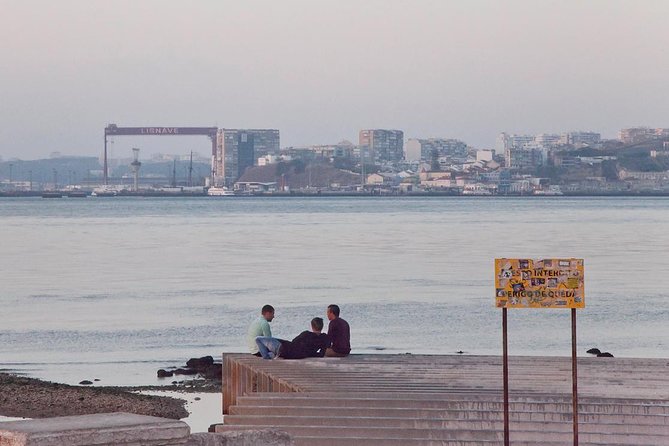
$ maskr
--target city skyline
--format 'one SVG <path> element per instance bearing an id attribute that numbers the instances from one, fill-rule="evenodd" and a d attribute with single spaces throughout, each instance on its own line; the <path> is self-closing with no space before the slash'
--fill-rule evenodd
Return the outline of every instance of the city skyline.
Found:
<path id="1" fill-rule="evenodd" d="M 121 1 L 106 4 L 67 0 L 57 4 L 2 2 L 0 67 L 3 74 L 0 83 L 0 156 L 7 158 L 36 159 L 57 151 L 73 155 L 100 154 L 103 128 L 112 121 L 121 125 L 214 126 L 221 128 L 276 128 L 282 131 L 282 147 L 335 143 L 344 138 L 355 142 L 360 128 L 402 128 L 406 138 L 454 137 L 479 148 L 493 148 L 499 131 L 520 134 L 555 133 L 571 130 L 591 130 L 613 139 L 621 128 L 638 126 L 665 127 L 669 108 L 669 93 L 663 86 L 669 72 L 669 61 L 661 57 L 669 42 L 663 19 L 669 12 L 668 3 L 652 1 L 534 2 L 529 1 L 421 2 L 378 1 L 313 3 L 300 1 L 243 3 L 203 1 L 187 6 L 179 2 Z M 207 138 L 178 140 L 149 139 L 116 141 L 119 152 L 139 145 L 145 154 L 153 151 L 206 152 Z"/>

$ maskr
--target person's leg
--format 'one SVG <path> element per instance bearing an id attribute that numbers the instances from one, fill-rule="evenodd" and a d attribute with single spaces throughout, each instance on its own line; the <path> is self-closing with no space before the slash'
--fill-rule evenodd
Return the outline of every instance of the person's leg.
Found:
<path id="1" fill-rule="evenodd" d="M 256 337 L 256 343 L 258 346 L 259 351 L 261 355 L 264 359 L 272 359 L 278 355 L 280 349 L 281 343 L 278 339 L 270 337 Z"/>
<path id="2" fill-rule="evenodd" d="M 325 354 L 326 357 L 344 357 L 348 356 L 348 354 L 336 352 L 331 348 L 327 348 Z"/>
<path id="3" fill-rule="evenodd" d="M 273 354 L 268 347 L 268 344 L 271 345 L 270 340 L 273 338 L 269 337 L 256 337 L 256 343 L 258 347 L 260 355 L 263 359 L 272 359 Z"/>

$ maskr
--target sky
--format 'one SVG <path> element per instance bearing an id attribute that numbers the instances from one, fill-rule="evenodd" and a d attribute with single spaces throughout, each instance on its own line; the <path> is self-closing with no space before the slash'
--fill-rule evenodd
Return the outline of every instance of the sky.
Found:
<path id="1" fill-rule="evenodd" d="M 280 128 L 282 146 L 336 143 L 344 138 L 356 142 L 360 128 L 391 128 L 404 130 L 405 138 L 445 137 L 461 139 L 478 148 L 493 148 L 498 132 L 529 133 L 593 130 L 614 138 L 620 128 L 634 126 L 669 127 L 669 1 L 660 0 L 508 0 L 414 0 L 258 1 L 44 0 L 0 1 L 0 158 L 32 159 L 46 157 L 51 153 L 98 156 L 103 150 L 103 129 L 109 122 L 124 126 L 217 126 L 223 128 Z M 206 137 L 117 137 L 114 146 L 118 156 L 129 156 L 131 147 L 139 147 L 144 157 L 156 152 L 185 153 L 193 149 L 207 156 L 210 146 Z"/>

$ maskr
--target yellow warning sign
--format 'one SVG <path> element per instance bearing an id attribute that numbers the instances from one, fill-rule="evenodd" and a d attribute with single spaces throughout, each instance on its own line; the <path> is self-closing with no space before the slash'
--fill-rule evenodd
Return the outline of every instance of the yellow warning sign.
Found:
<path id="1" fill-rule="evenodd" d="M 495 272 L 496 306 L 501 308 L 585 308 L 584 279 L 584 264 L 583 259 L 512 259 L 503 258 L 495 260 Z"/>

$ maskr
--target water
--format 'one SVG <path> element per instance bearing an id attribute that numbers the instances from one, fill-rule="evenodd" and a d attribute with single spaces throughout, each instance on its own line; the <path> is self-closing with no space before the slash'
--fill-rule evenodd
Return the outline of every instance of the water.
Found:
<path id="1" fill-rule="evenodd" d="M 669 276 L 669 198 L 355 198 L 113 198 L 73 199 L 0 199 L 0 366 L 65 383 L 100 377 L 102 384 L 151 384 L 157 368 L 182 363 L 189 357 L 231 351 L 245 351 L 245 329 L 266 302 L 278 309 L 272 327 L 274 334 L 288 339 L 307 328 L 311 317 L 324 316 L 326 305 L 336 302 L 351 325 L 353 352 L 385 352 L 499 354 L 501 350 L 500 310 L 494 308 L 493 258 L 498 257 L 583 257 L 586 265 L 586 308 L 578 312 L 580 353 L 593 345 L 619 356 L 669 357 L 669 331 L 667 327 Z M 509 317 L 510 354 L 570 355 L 570 320 L 568 310 L 511 310 Z"/>

